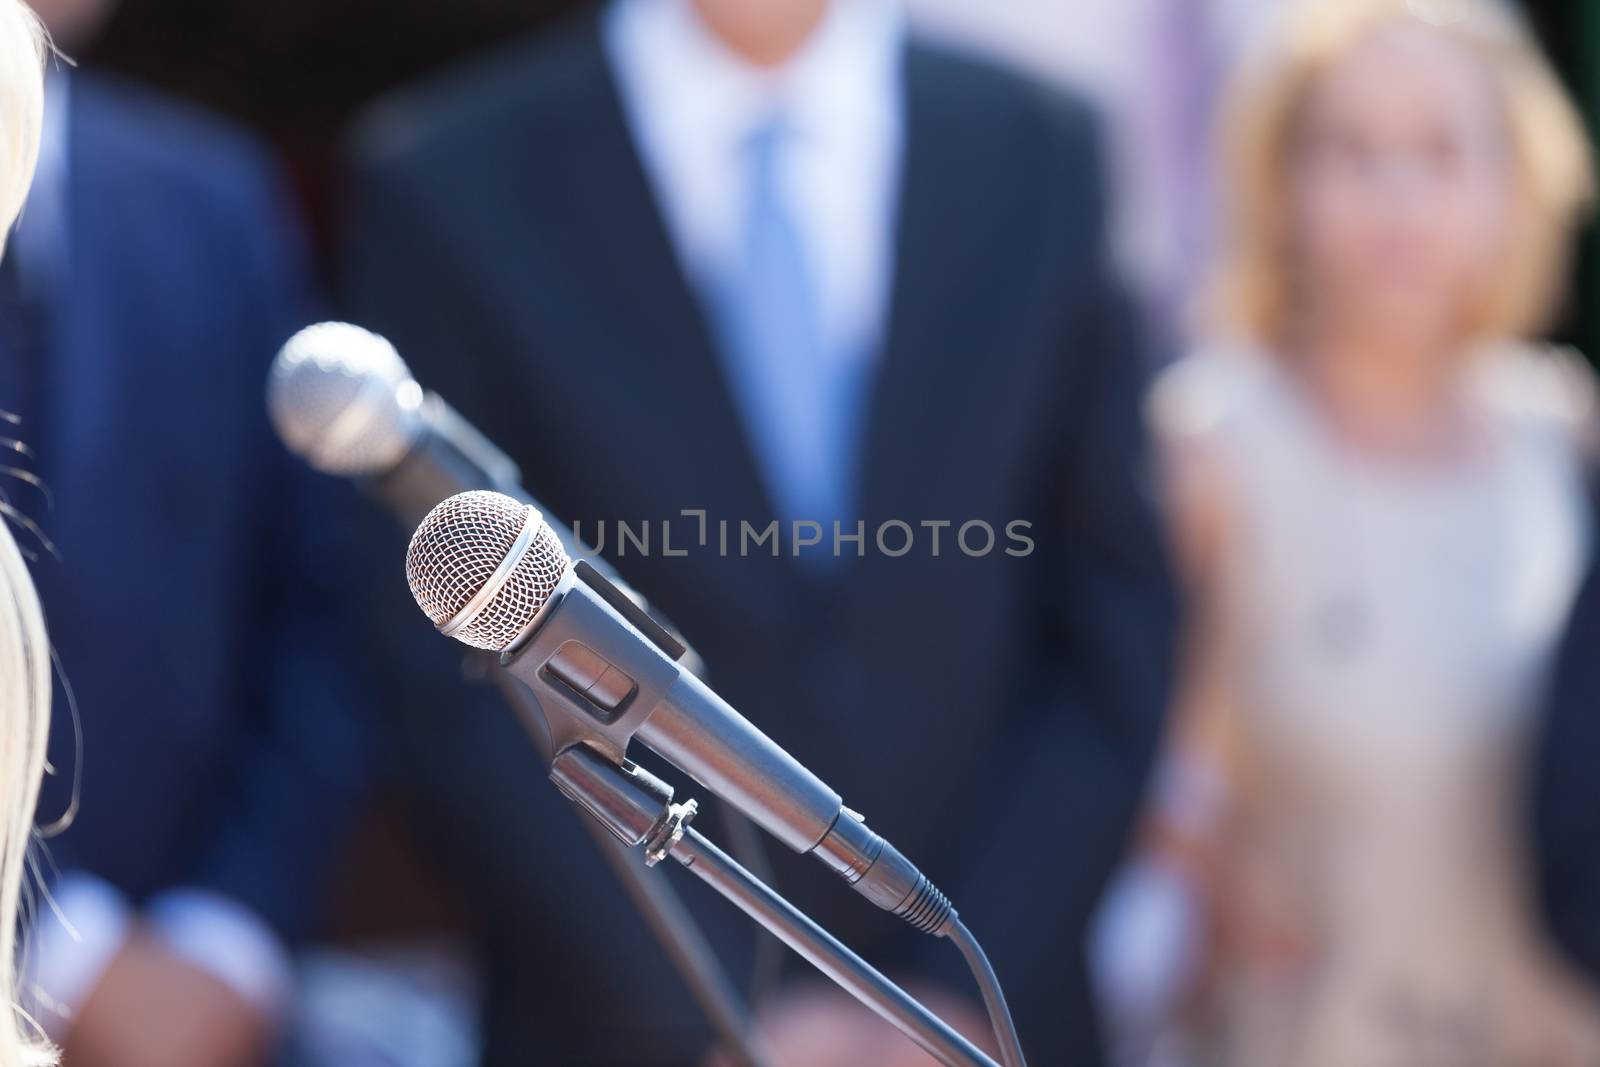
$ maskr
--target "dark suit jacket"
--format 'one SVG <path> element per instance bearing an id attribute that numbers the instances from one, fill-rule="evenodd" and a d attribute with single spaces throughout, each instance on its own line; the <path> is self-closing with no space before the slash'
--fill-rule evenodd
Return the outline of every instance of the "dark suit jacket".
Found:
<path id="1" fill-rule="evenodd" d="M 885 520 L 1030 520 L 1038 549 L 1027 558 L 963 556 L 948 529 L 936 559 L 926 529 L 905 558 L 871 553 L 828 577 L 763 554 L 717 558 L 716 522 L 765 524 L 774 516 L 722 375 L 703 309 L 680 270 L 625 123 L 594 19 L 389 103 L 361 136 L 348 276 L 351 314 L 392 338 L 417 372 L 519 460 L 531 491 L 566 520 L 674 521 L 677 546 L 698 532 L 682 509 L 706 509 L 713 547 L 681 557 L 610 553 L 614 563 L 697 644 L 721 693 L 831 784 L 940 883 L 990 950 L 1038 1064 L 1089 1063 L 1097 1055 L 1080 951 L 1086 919 L 1123 846 L 1157 738 L 1168 684 L 1173 607 L 1143 482 L 1145 447 L 1137 414 L 1139 359 L 1125 304 L 1107 261 L 1099 148 L 1086 110 L 1001 70 L 913 43 L 905 56 L 908 131 L 889 332 L 868 414 L 860 504 L 870 532 Z M 562 820 L 515 728 L 493 713 L 439 715 L 463 696 L 410 674 L 395 707 L 439 841 L 480 892 L 493 975 L 489 1061 L 516 1064 L 543 1047 L 553 1063 L 691 1063 L 700 1028 L 633 919 Z M 812 860 L 776 856 L 782 890 L 881 966 L 973 990 L 951 945 L 918 936 L 852 895 Z M 421 617 L 395 602 L 373 613 L 412 664 L 447 662 Z M 695 899 L 733 960 L 746 923 L 727 903 Z M 648 1049 L 618 1046 L 654 1027 Z"/>
<path id="2" fill-rule="evenodd" d="M 139 900 L 179 883 L 215 888 L 254 909 L 286 937 L 301 930 L 364 755 L 358 708 L 330 609 L 340 602 L 333 585 L 344 570 L 323 532 L 340 527 L 308 476 L 302 476 L 270 432 L 261 399 L 269 358 L 313 307 L 285 195 L 266 157 L 252 142 L 215 120 L 128 84 L 75 73 L 70 96 L 67 203 L 63 275 L 28 300 L 39 329 L 23 339 L 10 330 L 4 368 L 13 393 L 0 406 L 21 412 L 21 429 L 55 498 L 53 510 L 21 487 L 10 494 L 59 546 L 60 561 L 44 556 L 34 568 L 55 645 L 82 719 L 82 764 L 74 757 L 72 717 L 59 689 L 51 758 L 59 773 L 47 787 L 40 818 L 62 812 L 74 777 L 83 791 L 75 823 L 49 845 L 56 867 L 88 869 Z"/>
<path id="3" fill-rule="evenodd" d="M 1600 983 L 1600 569 L 1592 570 L 1576 603 L 1554 675 L 1533 781 L 1536 842 L 1544 909 L 1559 944 L 1594 982 Z"/>

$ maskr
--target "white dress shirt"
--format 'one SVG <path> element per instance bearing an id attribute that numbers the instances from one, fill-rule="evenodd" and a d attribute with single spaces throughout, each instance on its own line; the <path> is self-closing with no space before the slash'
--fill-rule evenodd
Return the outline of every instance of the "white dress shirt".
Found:
<path id="1" fill-rule="evenodd" d="M 604 44 L 619 84 L 629 126 L 684 271 L 694 286 L 708 286 L 737 266 L 748 199 L 744 148 L 756 130 L 780 114 L 787 132 L 777 164 L 777 184 L 800 231 L 819 298 L 820 329 L 825 343 L 872 360 L 878 355 L 885 330 L 894 257 L 894 229 L 904 135 L 901 65 L 903 31 L 899 8 L 889 0 L 835 0 L 809 40 L 784 64 L 770 68 L 753 66 L 716 38 L 688 0 L 615 0 L 603 17 Z"/>
<path id="2" fill-rule="evenodd" d="M 66 871 L 51 889 L 49 902 L 40 907 L 27 942 L 28 974 L 24 1000 L 30 1011 L 55 1041 L 64 1041 L 78 1013 L 139 920 L 144 923 L 171 953 L 221 982 L 269 1020 L 281 1016 L 293 986 L 292 966 L 287 950 L 263 920 L 243 904 L 210 890 L 182 887 L 159 893 L 140 914 L 117 888 L 86 871 Z"/>

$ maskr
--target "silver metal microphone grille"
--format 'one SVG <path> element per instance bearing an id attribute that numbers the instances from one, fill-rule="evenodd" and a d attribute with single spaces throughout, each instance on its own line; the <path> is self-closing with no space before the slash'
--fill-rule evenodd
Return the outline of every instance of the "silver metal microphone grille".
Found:
<path id="1" fill-rule="evenodd" d="M 422 392 L 393 346 L 380 336 L 348 323 L 326 322 L 302 329 L 284 345 L 274 362 L 268 381 L 268 408 L 277 431 L 287 447 L 323 473 L 347 477 L 381 474 L 393 468 L 406 454 L 420 431 Z"/>
<path id="2" fill-rule="evenodd" d="M 411 540 L 406 561 L 408 583 L 415 600 L 434 625 L 473 647 L 499 651 L 505 649 L 530 623 L 554 592 L 569 563 L 559 540 L 537 510 L 501 493 L 471 490 L 451 497 L 437 505 L 422 521 Z"/>

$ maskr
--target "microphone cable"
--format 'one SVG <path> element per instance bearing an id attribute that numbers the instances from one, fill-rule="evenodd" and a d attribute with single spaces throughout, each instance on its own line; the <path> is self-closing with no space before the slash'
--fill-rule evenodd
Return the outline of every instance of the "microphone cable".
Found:
<path id="1" fill-rule="evenodd" d="M 946 936 L 959 948 L 980 988 L 995 1036 L 999 1044 L 1003 1067 L 1026 1067 L 1026 1062 L 1013 1019 L 998 978 L 979 942 L 958 916 L 952 916 Z"/>

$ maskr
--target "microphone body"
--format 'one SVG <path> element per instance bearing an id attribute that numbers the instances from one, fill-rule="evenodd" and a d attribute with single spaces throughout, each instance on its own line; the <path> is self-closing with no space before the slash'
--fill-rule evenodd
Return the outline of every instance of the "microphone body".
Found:
<path id="1" fill-rule="evenodd" d="M 684 670 L 615 608 L 575 567 L 569 567 L 531 631 L 501 654 L 501 665 L 537 695 L 547 714 L 556 750 L 581 742 L 603 750 L 615 762 L 626 760 L 628 742 L 636 738 L 707 788 L 719 794 L 791 848 L 804 853 L 817 846 L 833 826 L 843 808 L 840 796 L 752 725 L 693 674 Z"/>
<path id="2" fill-rule="evenodd" d="M 572 564 L 542 539 L 543 517 L 502 498 L 500 515 L 524 528 L 494 571 L 451 616 L 438 620 L 435 607 L 423 605 L 443 632 L 480 645 L 501 646 L 500 665 L 531 692 L 544 713 L 555 753 L 582 743 L 616 764 L 628 765 L 628 746 L 635 739 L 711 790 L 796 852 L 813 854 L 874 903 L 929 933 L 943 934 L 956 915 L 948 899 L 898 851 L 844 805 L 841 796 L 752 723 L 679 662 L 655 625 L 585 560 Z M 483 538 L 481 511 L 453 526 L 447 514 L 467 497 L 488 498 L 491 494 L 467 494 L 444 502 L 422 523 L 408 559 L 419 604 L 437 594 L 437 587 L 424 589 L 439 566 L 459 557 L 452 541 L 476 521 L 475 535 Z M 496 609 L 504 595 L 533 608 L 527 620 L 498 618 Z M 498 640 L 494 626 L 513 636 Z"/>
<path id="3" fill-rule="evenodd" d="M 392 466 L 357 477 L 363 491 L 386 506 L 399 519 L 413 526 L 442 500 L 459 492 L 475 489 L 495 490 L 530 503 L 535 503 L 521 487 L 521 474 L 515 463 L 435 393 L 425 392 L 408 450 Z M 558 535 L 563 531 L 552 524 Z"/>

